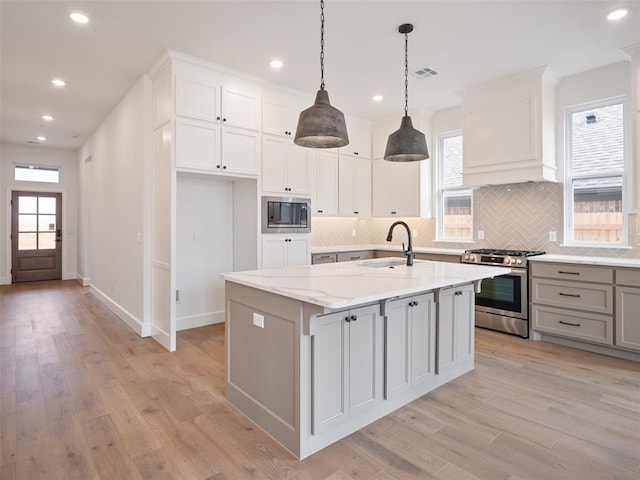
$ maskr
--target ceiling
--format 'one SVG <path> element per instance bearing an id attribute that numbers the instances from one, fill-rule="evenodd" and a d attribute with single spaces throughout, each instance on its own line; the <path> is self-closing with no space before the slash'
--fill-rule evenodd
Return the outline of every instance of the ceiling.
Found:
<path id="1" fill-rule="evenodd" d="M 320 8 L 317 0 L 263 1 L 48 1 L 0 0 L 1 80 L 1 141 L 20 144 L 36 141 L 38 134 L 48 137 L 40 146 L 71 149 L 79 148 L 138 78 L 157 60 L 165 49 L 175 50 L 248 72 L 271 82 L 313 95 L 319 86 L 319 52 Z M 459 104 L 458 90 L 548 64 L 561 77 L 624 60 L 621 48 L 640 43 L 640 0 L 626 0 L 621 3 L 631 8 L 629 15 L 615 23 L 607 20 L 605 15 L 621 2 L 591 0 L 363 1 L 325 0 L 325 81 L 333 105 L 345 112 L 373 120 L 400 113 L 404 105 L 404 37 L 396 30 L 401 23 L 413 23 L 416 29 L 409 36 L 409 71 L 427 66 L 440 74 L 426 79 L 409 78 L 409 108 L 424 106 L 436 111 Z M 73 23 L 67 15 L 77 9 L 92 18 L 86 26 Z M 67 87 L 57 88 L 49 83 L 55 76 L 67 80 Z M 285 66 L 276 72 L 268 64 L 274 57 L 282 60 Z M 40 119 L 45 113 L 55 117 L 51 123 Z M 384 95 L 383 102 L 371 101 L 374 94 Z"/>

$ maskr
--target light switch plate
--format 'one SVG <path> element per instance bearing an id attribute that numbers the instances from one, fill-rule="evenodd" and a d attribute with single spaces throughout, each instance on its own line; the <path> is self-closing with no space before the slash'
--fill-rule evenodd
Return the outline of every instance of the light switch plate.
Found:
<path id="1" fill-rule="evenodd" d="M 477 236 L 479 240 L 483 240 L 484 238 L 484 232 L 483 230 L 479 230 L 477 233 Z"/>
<path id="2" fill-rule="evenodd" d="M 253 315 L 253 325 L 254 325 L 260 328 L 264 328 L 264 316 L 254 312 Z"/>
<path id="3" fill-rule="evenodd" d="M 549 231 L 549 241 L 552 242 L 556 242 L 557 240 L 557 232 L 555 231 Z"/>

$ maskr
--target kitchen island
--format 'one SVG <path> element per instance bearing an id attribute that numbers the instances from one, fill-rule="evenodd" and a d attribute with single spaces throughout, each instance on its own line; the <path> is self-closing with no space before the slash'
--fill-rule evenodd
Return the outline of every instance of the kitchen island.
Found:
<path id="1" fill-rule="evenodd" d="M 297 457 L 304 458 L 472 369 L 474 364 L 474 291 L 478 291 L 482 279 L 508 273 L 506 268 L 415 260 L 414 266 L 406 266 L 401 258 L 383 259 L 222 274 L 226 282 L 227 399 Z"/>

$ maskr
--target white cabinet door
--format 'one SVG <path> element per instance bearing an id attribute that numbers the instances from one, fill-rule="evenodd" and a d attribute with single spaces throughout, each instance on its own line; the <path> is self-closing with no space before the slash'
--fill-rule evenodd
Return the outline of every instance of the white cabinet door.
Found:
<path id="1" fill-rule="evenodd" d="M 394 164 L 385 160 L 374 160 L 372 166 L 372 212 L 374 217 L 389 217 L 395 215 L 395 198 L 394 172 L 393 168 Z"/>
<path id="2" fill-rule="evenodd" d="M 442 374 L 456 367 L 461 363 L 469 360 L 473 361 L 474 321 L 474 306 L 475 296 L 472 284 L 443 289 L 438 292 L 437 321 L 437 336 L 438 342 L 437 365 L 437 374 Z"/>
<path id="3" fill-rule="evenodd" d="M 177 77 L 175 85 L 176 85 L 176 115 L 183 116 L 217 123 L 220 119 L 220 84 L 211 82 L 207 83 L 200 81 Z"/>
<path id="4" fill-rule="evenodd" d="M 270 135 L 263 135 L 262 146 L 262 190 L 268 192 L 276 192 L 281 193 L 285 192 L 287 179 L 286 168 L 287 156 L 286 152 L 287 146 L 287 140 L 282 137 L 277 137 Z"/>
<path id="5" fill-rule="evenodd" d="M 371 163 L 369 159 L 343 155 L 339 155 L 339 172 L 338 176 L 339 190 L 339 214 L 342 216 L 348 216 L 367 217 L 371 216 Z"/>
<path id="6" fill-rule="evenodd" d="M 310 255 L 310 241 L 308 237 L 309 236 L 299 237 L 290 236 L 289 239 L 287 247 L 287 266 L 289 267 L 309 265 L 311 260 Z"/>
<path id="7" fill-rule="evenodd" d="M 221 168 L 220 159 L 220 126 L 214 123 L 180 117 L 176 117 L 176 168 L 195 169 L 209 171 L 216 171 Z"/>
<path id="8" fill-rule="evenodd" d="M 420 216 L 421 196 L 421 162 L 402 162 L 398 163 L 392 163 L 393 173 L 393 192 L 394 198 L 393 215 L 404 217 Z M 425 184 L 422 188 L 428 188 Z"/>
<path id="9" fill-rule="evenodd" d="M 236 128 L 222 127 L 222 168 L 223 173 L 231 173 L 245 175 L 259 175 L 259 163 L 260 153 L 257 132 Z"/>
<path id="10" fill-rule="evenodd" d="M 411 386 L 413 387 L 426 383 L 432 378 L 435 373 L 436 343 L 436 308 L 433 293 L 413 297 L 413 304 L 411 312 L 411 334 L 410 338 L 411 346 L 410 354 L 411 376 Z"/>
<path id="11" fill-rule="evenodd" d="M 311 174 L 312 196 L 312 214 L 318 216 L 334 216 L 338 215 L 338 156 L 336 153 L 323 151 L 317 152 L 315 151 L 310 153 L 309 162 Z"/>
<path id="12" fill-rule="evenodd" d="M 372 154 L 372 128 L 371 123 L 365 120 L 349 116 L 345 116 L 346 125 L 349 138 L 349 144 L 346 146 L 339 149 L 339 153 L 353 156 L 357 156 L 370 159 Z"/>
<path id="13" fill-rule="evenodd" d="M 286 184 L 289 193 L 293 194 L 306 195 L 310 195 L 309 178 L 309 169 L 308 148 L 300 147 L 288 139 L 286 149 L 286 175 L 287 179 Z"/>
<path id="14" fill-rule="evenodd" d="M 297 103 L 293 100 L 288 101 L 282 98 L 273 98 L 270 96 L 263 97 L 262 112 L 262 129 L 263 133 L 271 134 L 290 138 L 294 138 L 298 115 L 300 110 L 292 105 Z"/>
<path id="15" fill-rule="evenodd" d="M 287 266 L 287 244 L 282 236 L 263 235 L 262 240 L 262 269 L 279 268 L 283 268 Z"/>
<path id="16" fill-rule="evenodd" d="M 315 320 L 312 354 L 313 369 L 312 426 L 313 434 L 319 434 L 379 403 L 382 399 L 382 395 L 384 347 L 383 343 L 384 325 L 376 305 L 321 316 Z"/>
<path id="17" fill-rule="evenodd" d="M 640 351 L 640 318 L 638 314 L 640 311 L 640 288 L 621 286 L 616 286 L 616 346 L 627 348 Z"/>
<path id="18" fill-rule="evenodd" d="M 260 129 L 261 109 L 261 95 L 259 86 L 238 80 L 229 78 L 225 82 L 222 89 L 222 120 L 225 125 L 258 131 Z"/>

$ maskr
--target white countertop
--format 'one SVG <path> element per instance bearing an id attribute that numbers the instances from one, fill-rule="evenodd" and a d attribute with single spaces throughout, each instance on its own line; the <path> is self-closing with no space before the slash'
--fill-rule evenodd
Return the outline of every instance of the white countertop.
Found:
<path id="1" fill-rule="evenodd" d="M 278 269 L 271 269 L 223 273 L 222 277 L 226 280 L 331 309 L 341 309 L 394 297 L 409 295 L 455 285 L 467 283 L 507 273 L 510 269 L 499 267 L 416 260 L 411 268 L 404 264 L 404 259 L 381 258 L 375 259 Z M 393 267 L 389 267 L 390 262 L 396 263 Z"/>
<path id="2" fill-rule="evenodd" d="M 534 256 L 527 259 L 530 262 L 570 263 L 597 266 L 626 267 L 635 268 L 640 268 L 640 259 L 630 258 L 602 257 L 565 255 L 553 254 L 543 254 L 545 255 Z"/>
<path id="3" fill-rule="evenodd" d="M 320 253 L 343 252 L 369 250 L 402 251 L 401 245 L 393 244 L 364 244 L 360 245 L 349 245 L 320 247 L 312 247 L 311 252 L 313 254 Z M 413 248 L 414 253 L 427 253 L 453 255 L 462 255 L 465 250 L 463 249 L 440 248 L 426 247 L 414 247 Z"/>

